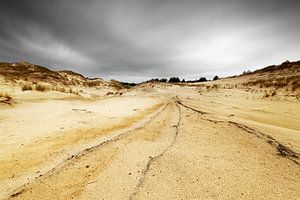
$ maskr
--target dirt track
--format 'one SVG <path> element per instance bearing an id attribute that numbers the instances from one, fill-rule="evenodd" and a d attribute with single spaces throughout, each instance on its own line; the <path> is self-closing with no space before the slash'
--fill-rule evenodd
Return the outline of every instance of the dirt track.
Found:
<path id="1" fill-rule="evenodd" d="M 127 117 L 109 129 L 103 129 L 93 134 L 89 134 L 87 128 L 84 133 L 87 140 L 76 140 L 80 137 L 73 134 L 71 142 L 82 145 L 76 146 L 76 150 L 65 149 L 61 154 L 73 152 L 52 167 L 37 172 L 25 185 L 12 184 L 11 187 L 16 186 L 9 194 L 9 199 L 299 199 L 300 193 L 300 177 L 299 154 L 291 149 L 281 144 L 281 142 L 249 125 L 219 115 L 210 109 L 195 106 L 195 101 L 184 96 L 166 95 L 159 101 L 140 111 L 132 117 Z M 55 143 L 54 147 L 69 146 L 66 142 L 68 137 L 57 137 L 59 144 Z M 27 168 L 11 168 L 21 172 Z M 133 123 L 129 123 L 125 120 L 133 120 Z M 41 155 L 41 162 L 46 162 Z M 41 149 L 44 153 L 49 151 L 45 149 Z M 52 139 L 49 145 L 53 147 Z M 28 170 L 32 169 L 28 165 Z"/>

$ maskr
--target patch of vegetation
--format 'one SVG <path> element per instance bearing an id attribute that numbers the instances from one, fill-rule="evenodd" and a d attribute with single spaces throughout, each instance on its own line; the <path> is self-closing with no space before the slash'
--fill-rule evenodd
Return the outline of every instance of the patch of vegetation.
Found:
<path id="1" fill-rule="evenodd" d="M 49 90 L 47 87 L 39 84 L 37 84 L 35 88 L 37 91 L 46 92 L 44 91 Z"/>
<path id="2" fill-rule="evenodd" d="M 219 80 L 219 78 L 216 74 L 216 76 L 214 76 L 213 80 L 216 81 L 214 80 Z"/>
<path id="3" fill-rule="evenodd" d="M 171 83 L 177 83 L 181 82 L 179 77 L 171 77 L 168 82 Z"/>
<path id="4" fill-rule="evenodd" d="M 249 70 L 245 71 L 241 74 L 243 75 L 247 75 L 253 73 Z"/>
<path id="5" fill-rule="evenodd" d="M 58 88 L 57 91 L 64 93 L 66 93 L 67 90 L 65 88 L 61 87 L 62 88 Z"/>
<path id="6" fill-rule="evenodd" d="M 70 93 L 72 94 L 79 95 L 79 92 L 77 91 L 75 91 L 71 88 L 60 87 L 54 86 L 47 86 L 35 83 L 31 83 L 33 84 L 27 84 L 22 86 L 22 91 L 33 90 L 39 91 L 41 92 L 52 91 L 56 91 L 64 93 Z"/>
<path id="7" fill-rule="evenodd" d="M 74 91 L 71 87 L 68 92 L 72 94 L 79 95 L 79 92 L 78 91 Z"/>
<path id="8" fill-rule="evenodd" d="M 84 84 L 87 85 L 89 87 L 95 87 L 100 85 L 101 83 L 97 81 L 91 81 L 93 80 L 89 81 L 86 83 Z"/>
<path id="9" fill-rule="evenodd" d="M 7 93 L 0 92 L 0 98 L 3 98 L 12 99 L 12 96 Z"/>
<path id="10" fill-rule="evenodd" d="M 79 92 L 74 90 L 70 87 L 71 88 L 59 87 L 56 86 L 51 88 L 47 87 L 47 90 L 51 90 L 60 92 L 65 93 L 69 93 L 77 95 L 79 95 Z"/>
<path id="11" fill-rule="evenodd" d="M 300 92 L 298 92 L 297 94 L 296 92 L 295 98 L 298 100 L 300 100 Z"/>
<path id="12" fill-rule="evenodd" d="M 219 85 L 217 84 L 213 84 L 212 87 L 212 89 L 219 89 Z"/>
<path id="13" fill-rule="evenodd" d="M 277 94 L 276 91 L 277 90 L 272 90 L 270 91 L 264 91 L 264 94 L 262 98 L 266 98 L 275 96 Z"/>
<path id="14" fill-rule="evenodd" d="M 153 82 L 159 82 L 166 83 L 164 82 L 175 83 L 189 83 L 204 82 L 209 81 L 204 77 L 200 77 L 199 79 L 191 80 L 187 80 L 183 78 L 181 81 L 179 77 L 170 77 L 169 80 L 165 78 L 160 78 L 162 79 L 157 78 L 151 79 L 147 81 L 145 81 L 146 83 Z"/>
<path id="15" fill-rule="evenodd" d="M 133 87 L 137 85 L 136 83 L 120 82 L 123 86 L 127 88 L 128 87 Z"/>
<path id="16" fill-rule="evenodd" d="M 191 83 L 202 82 L 207 82 L 208 80 L 204 77 L 200 77 L 199 79 L 186 81 L 187 83 Z"/>
<path id="17" fill-rule="evenodd" d="M 292 83 L 292 89 L 291 87 L 292 91 L 294 91 L 300 88 L 300 82 L 296 82 L 296 81 Z"/>
<path id="18" fill-rule="evenodd" d="M 12 96 L 7 93 L 0 92 L 0 103 L 2 103 L 12 105 L 13 101 L 11 100 L 13 100 Z"/>
<path id="19" fill-rule="evenodd" d="M 271 92 L 270 90 L 270 95 L 273 96 L 277 95 L 276 94 L 276 90 L 272 90 Z"/>
<path id="20" fill-rule="evenodd" d="M 106 96 L 112 95 L 116 96 L 119 95 L 119 96 L 123 95 L 123 92 L 108 92 L 107 91 Z"/>
<path id="21" fill-rule="evenodd" d="M 276 77 L 270 77 L 267 79 L 261 79 L 250 81 L 246 83 L 242 84 L 245 86 L 258 86 L 261 88 L 268 88 L 272 87 L 278 89 L 289 87 L 293 91 L 300 89 L 300 76 L 298 75 L 293 75 L 295 76 L 283 77 L 274 78 Z"/>
<path id="22" fill-rule="evenodd" d="M 22 91 L 34 90 L 33 89 L 31 85 L 30 85 L 23 85 L 22 87 Z"/>

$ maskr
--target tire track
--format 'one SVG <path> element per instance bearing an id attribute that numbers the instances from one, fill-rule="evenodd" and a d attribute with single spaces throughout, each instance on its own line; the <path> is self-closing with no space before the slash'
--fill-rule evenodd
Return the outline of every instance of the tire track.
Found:
<path id="1" fill-rule="evenodd" d="M 150 156 L 148 161 L 145 167 L 142 171 L 142 175 L 134 189 L 134 191 L 129 197 L 130 200 L 134 199 L 135 197 L 138 193 L 140 188 L 142 187 L 146 180 L 146 178 L 151 168 L 150 168 L 153 163 L 164 155 L 174 144 L 176 140 L 179 133 L 179 128 L 181 121 L 182 114 L 181 113 L 181 109 L 178 101 L 175 101 L 176 106 L 178 110 L 178 113 L 179 115 L 177 124 L 173 126 L 174 128 L 175 126 L 176 130 L 172 140 L 170 144 L 158 155 L 154 157 L 152 157 Z"/>
<path id="2" fill-rule="evenodd" d="M 297 152 L 284 145 L 277 140 L 275 139 L 271 136 L 248 126 L 237 122 L 231 121 L 222 121 L 216 120 L 200 117 L 203 121 L 204 120 L 216 123 L 224 123 L 231 124 L 244 131 L 248 133 L 252 134 L 261 139 L 262 139 L 271 145 L 274 146 L 280 156 L 284 157 L 292 161 L 298 165 L 300 165 L 300 154 Z M 187 105 L 183 103 L 177 98 L 178 103 L 186 108 L 187 108 L 197 113 L 204 114 L 208 114 L 208 113 L 198 110 Z"/>
<path id="3" fill-rule="evenodd" d="M 300 154 L 294 151 L 281 143 L 269 135 L 268 135 L 243 124 L 231 121 L 228 121 L 229 124 L 232 124 L 246 132 L 254 135 L 259 138 L 263 139 L 264 140 L 268 143 L 276 148 L 278 152 L 278 154 L 291 160 L 297 164 L 300 165 Z"/>
<path id="4" fill-rule="evenodd" d="M 145 121 L 135 126 L 130 129 L 115 136 L 107 139 L 98 144 L 89 147 L 77 152 L 77 153 L 72 155 L 65 159 L 54 167 L 44 173 L 39 175 L 39 177 L 35 177 L 29 184 L 29 182 L 17 188 L 11 193 L 7 195 L 7 198 L 11 197 L 12 198 L 19 196 L 21 194 L 26 191 L 29 185 L 36 181 L 38 181 L 44 176 L 50 176 L 56 171 L 64 166 L 67 166 L 75 162 L 82 157 L 87 155 L 89 153 L 97 150 L 105 145 L 110 144 L 119 140 L 125 137 L 135 131 L 141 129 L 145 126 L 149 124 L 165 111 L 169 104 L 170 103 L 165 103 L 160 109 L 153 114 Z"/>
<path id="5" fill-rule="evenodd" d="M 194 108 L 182 103 L 176 95 L 177 103 L 181 105 L 182 105 L 182 106 L 192 110 L 198 113 L 203 114 L 207 114 L 209 113 L 199 110 L 198 110 Z"/>

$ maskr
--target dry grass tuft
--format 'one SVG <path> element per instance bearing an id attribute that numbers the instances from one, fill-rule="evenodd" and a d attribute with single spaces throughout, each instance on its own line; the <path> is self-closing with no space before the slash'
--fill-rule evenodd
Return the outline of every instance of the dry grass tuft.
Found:
<path id="1" fill-rule="evenodd" d="M 33 90 L 32 86 L 30 85 L 23 85 L 22 87 L 22 91 Z"/>
<path id="2" fill-rule="evenodd" d="M 37 84 L 35 88 L 37 91 L 45 92 L 46 91 L 50 89 L 45 86 Z"/>
<path id="3" fill-rule="evenodd" d="M 79 95 L 79 92 L 74 90 L 71 88 L 60 87 L 54 86 L 47 86 L 35 83 L 31 82 L 33 83 L 28 83 L 22 86 L 22 91 L 33 90 L 39 91 L 41 92 L 52 91 L 56 91 L 64 93 L 69 93 L 77 95 Z"/>
<path id="4" fill-rule="evenodd" d="M 262 98 L 274 97 L 277 93 L 276 94 L 276 90 L 273 90 L 269 91 L 264 91 L 264 94 Z"/>
<path id="5" fill-rule="evenodd" d="M 3 98 L 12 99 L 12 96 L 7 93 L 0 92 L 0 98 Z"/>
<path id="6" fill-rule="evenodd" d="M 56 92 L 57 91 L 62 92 L 62 93 L 66 93 L 67 90 L 65 88 L 61 87 L 62 88 L 57 88 Z"/>
<path id="7" fill-rule="evenodd" d="M 276 94 L 276 90 L 271 90 L 270 93 L 271 96 L 275 96 Z"/>
<path id="8" fill-rule="evenodd" d="M 13 104 L 13 100 L 12 96 L 7 93 L 0 92 L 0 103 L 9 104 L 7 105 L 12 105 Z"/>
<path id="9" fill-rule="evenodd" d="M 212 87 L 212 89 L 218 90 L 219 89 L 219 85 L 217 84 L 213 84 Z"/>

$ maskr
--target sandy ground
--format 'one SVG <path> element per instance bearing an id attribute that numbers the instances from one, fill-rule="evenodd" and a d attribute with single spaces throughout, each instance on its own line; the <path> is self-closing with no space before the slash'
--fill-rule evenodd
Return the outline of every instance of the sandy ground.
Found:
<path id="1" fill-rule="evenodd" d="M 71 97 L 57 98 L 25 98 L 12 107 L 2 107 L 0 114 L 0 156 L 0 197 L 4 199 L 300 199 L 300 168 L 299 164 L 300 140 L 300 110 L 299 101 L 291 101 L 262 99 L 259 94 L 237 89 L 222 89 L 203 91 L 197 87 L 170 86 L 157 88 L 146 88 L 129 92 L 121 96 L 91 100 L 79 99 Z"/>

